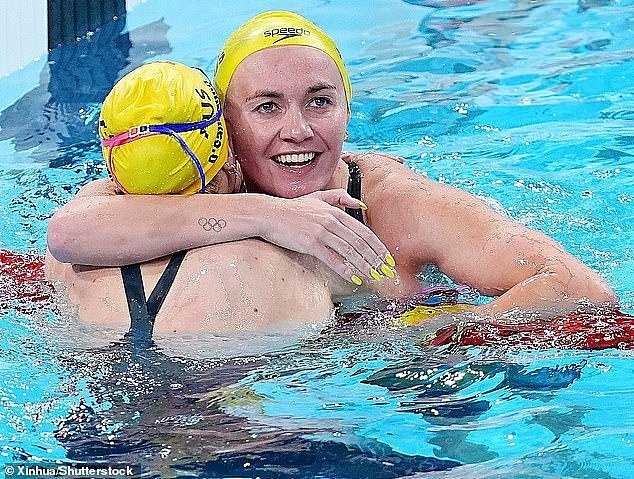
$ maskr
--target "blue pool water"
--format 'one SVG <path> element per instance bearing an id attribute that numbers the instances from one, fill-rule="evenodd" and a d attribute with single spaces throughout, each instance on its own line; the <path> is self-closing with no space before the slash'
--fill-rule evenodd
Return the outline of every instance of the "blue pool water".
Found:
<path id="1" fill-rule="evenodd" d="M 547 233 L 602 275 L 620 296 L 623 312 L 634 312 L 634 4 L 629 0 L 528 0 L 450 1 L 432 0 L 211 2 L 150 0 L 74 45 L 62 47 L 0 80 L 0 248 L 26 253 L 43 253 L 48 219 L 86 182 L 106 175 L 96 139 L 96 120 L 104 94 L 121 75 L 144 62 L 167 57 L 211 71 L 217 51 L 231 30 L 261 10 L 290 8 L 310 18 L 334 36 L 349 66 L 355 94 L 347 148 L 354 150 L 375 149 L 405 157 L 411 169 L 479 195 L 520 222 Z M 137 362 L 115 347 L 88 347 L 84 332 L 67 329 L 68 318 L 33 304 L 0 303 L 0 461 L 49 460 L 109 461 L 147 466 L 152 476 L 382 478 L 403 476 L 469 478 L 634 478 L 634 359 L 631 351 L 529 350 L 501 343 L 495 348 L 430 348 L 420 345 L 421 332 L 379 323 L 332 330 L 263 354 L 211 359 L 174 359 L 160 354 Z"/>

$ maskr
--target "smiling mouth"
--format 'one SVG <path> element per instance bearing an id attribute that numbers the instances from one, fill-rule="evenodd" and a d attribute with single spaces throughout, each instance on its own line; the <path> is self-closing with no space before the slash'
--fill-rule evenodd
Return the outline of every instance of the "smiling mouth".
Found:
<path id="1" fill-rule="evenodd" d="M 305 166 L 309 164 L 316 158 L 318 154 L 314 152 L 309 153 L 287 154 L 273 156 L 272 159 L 275 163 L 285 166 L 290 167 L 301 167 Z"/>

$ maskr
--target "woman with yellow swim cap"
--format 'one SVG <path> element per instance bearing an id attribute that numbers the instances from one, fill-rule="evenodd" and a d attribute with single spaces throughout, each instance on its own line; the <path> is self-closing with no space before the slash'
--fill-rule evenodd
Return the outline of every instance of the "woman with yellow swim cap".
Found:
<path id="1" fill-rule="evenodd" d="M 230 36 L 218 58 L 215 77 L 215 82 L 226 108 L 226 115 L 232 125 L 232 143 L 238 160 L 246 171 L 247 189 L 251 192 L 263 192 L 277 196 L 292 198 L 316 191 L 334 188 L 345 188 L 349 175 L 348 168 L 339 162 L 350 112 L 349 107 L 352 91 L 349 75 L 334 42 L 318 27 L 300 16 L 289 12 L 267 12 L 253 18 Z"/>
<path id="2" fill-rule="evenodd" d="M 435 264 L 457 283 L 465 283 L 487 295 L 498 296 L 493 302 L 477 308 L 481 314 L 489 315 L 515 308 L 553 315 L 575 310 L 581 303 L 613 307 L 618 301 L 610 287 L 596 274 L 546 236 L 497 214 L 475 196 L 422 176 L 380 153 L 342 154 L 352 95 L 348 74 L 333 41 L 322 30 L 299 15 L 288 12 L 267 12 L 251 19 L 231 36 L 219 56 L 215 80 L 224 102 L 225 118 L 233 151 L 242 168 L 249 195 L 239 195 L 243 210 L 228 202 L 215 206 L 234 222 L 245 218 L 245 211 L 257 211 L 266 226 L 261 237 L 291 249 L 315 255 L 342 275 L 364 281 L 394 275 L 392 259 L 396 259 L 399 284 L 383 281 L 379 286 L 385 294 L 406 295 L 420 288 L 417 275 L 426 264 Z M 117 260 L 129 262 L 143 256 L 144 260 L 190 246 L 198 246 L 215 241 L 196 232 L 196 215 L 210 208 L 209 200 L 198 195 L 184 207 L 162 212 L 167 218 L 182 214 L 177 220 L 179 237 L 174 239 L 173 230 L 152 241 L 136 240 L 133 253 Z M 368 207 L 360 217 L 395 256 L 383 255 L 366 231 L 317 202 L 302 200 L 301 195 L 350 187 Z M 82 212 L 84 228 L 104 211 L 103 205 L 91 204 L 89 216 L 84 206 L 72 204 L 50 223 L 57 234 Z M 82 248 L 69 248 L 62 235 L 49 243 L 60 257 L 79 262 L 102 260 L 105 253 Z M 129 202 L 116 207 L 134 209 L 141 216 L 147 205 Z M 264 193 L 280 198 L 295 198 L 296 203 L 276 203 L 272 197 L 250 193 Z M 82 232 L 82 237 L 89 240 L 94 232 Z M 113 249 L 108 257 L 118 257 Z"/>

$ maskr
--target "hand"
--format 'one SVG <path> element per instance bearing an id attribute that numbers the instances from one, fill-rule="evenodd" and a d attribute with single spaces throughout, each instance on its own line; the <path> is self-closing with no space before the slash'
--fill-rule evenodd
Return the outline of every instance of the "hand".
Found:
<path id="1" fill-rule="evenodd" d="M 385 278 L 384 274 L 394 278 L 394 271 L 388 266 L 394 266 L 393 258 L 386 247 L 370 229 L 350 216 L 337 206 L 352 208 L 365 208 L 364 204 L 352 198 L 343 188 L 316 192 L 294 199 L 279 199 L 270 215 L 263 218 L 264 227 L 261 237 L 267 241 L 291 250 L 316 257 L 347 281 L 359 284 L 363 277 L 380 280 Z"/>

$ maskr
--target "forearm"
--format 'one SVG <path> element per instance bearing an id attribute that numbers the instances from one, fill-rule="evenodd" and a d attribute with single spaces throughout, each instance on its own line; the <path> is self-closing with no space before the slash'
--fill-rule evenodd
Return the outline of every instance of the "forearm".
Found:
<path id="1" fill-rule="evenodd" d="M 618 307 L 618 299 L 613 291 L 598 275 L 582 264 L 565 264 L 560 262 L 553 266 L 544 267 L 540 272 L 515 285 L 488 304 L 476 307 L 473 312 L 482 316 L 493 316 L 514 310 L 526 313 L 538 313 L 540 318 L 561 316 L 580 309 L 601 309 Z"/>
<path id="2" fill-rule="evenodd" d="M 96 266 L 118 266 L 147 261 L 182 250 L 256 237 L 289 250 L 315 257 L 347 281 L 353 281 L 353 277 L 359 274 L 371 278 L 373 267 L 390 257 L 387 248 L 370 229 L 350 217 L 341 208 L 360 208 L 362 205 L 340 188 L 317 192 L 294 199 L 287 199 L 258 194 L 199 194 L 190 196 L 118 195 L 109 179 L 95 180 L 83 187 L 71 201 L 56 213 L 50 221 L 47 236 L 49 252 L 60 262 Z"/>
<path id="3" fill-rule="evenodd" d="M 276 199 L 257 194 L 178 196 L 93 196 L 58 211 L 51 220 L 47 237 L 50 253 L 61 262 L 99 266 L 117 266 L 145 261 L 170 254 L 181 250 L 258 236 L 262 220 L 252 212 L 260 211 L 264 204 Z"/>

